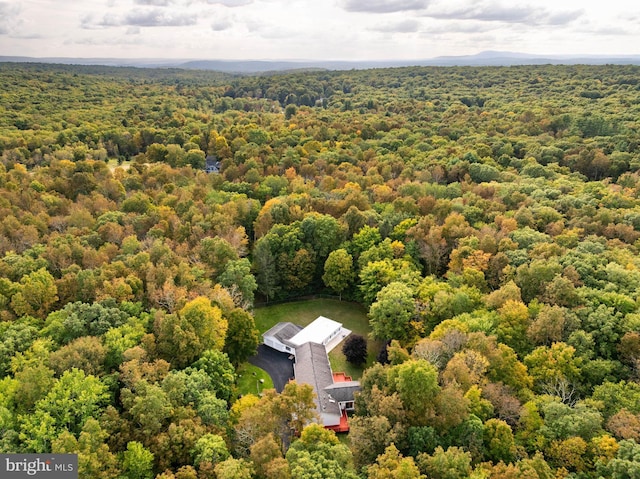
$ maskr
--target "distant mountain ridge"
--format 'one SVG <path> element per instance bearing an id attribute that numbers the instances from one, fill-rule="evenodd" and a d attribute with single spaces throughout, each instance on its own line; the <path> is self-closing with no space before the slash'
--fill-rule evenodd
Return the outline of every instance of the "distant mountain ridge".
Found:
<path id="1" fill-rule="evenodd" d="M 367 69 L 412 66 L 502 66 L 556 64 L 590 64 L 594 65 L 611 64 L 629 64 L 640 65 L 640 55 L 535 55 L 515 52 L 495 51 L 484 51 L 477 54 L 460 56 L 443 56 L 427 59 L 405 60 L 385 60 L 341 61 L 319 60 L 198 60 L 176 59 L 137 59 L 48 57 L 44 58 L 15 56 L 0 56 L 0 62 L 19 62 L 114 66 L 148 68 L 176 68 L 218 71 L 226 73 L 249 74 L 283 71 L 316 69 L 333 70 Z"/>

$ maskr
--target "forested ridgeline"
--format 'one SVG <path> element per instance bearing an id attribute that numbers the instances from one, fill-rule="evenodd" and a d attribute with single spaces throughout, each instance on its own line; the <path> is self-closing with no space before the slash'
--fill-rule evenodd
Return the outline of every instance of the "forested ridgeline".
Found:
<path id="1" fill-rule="evenodd" d="M 478 68 L 407 68 L 340 72 L 318 71 L 243 77 L 202 72 L 0 63 L 0 452 L 78 452 L 82 478 L 468 478 L 632 478 L 640 476 L 640 174 L 640 67 L 631 66 L 549 66 Z M 303 427 L 316 414 L 310 387 L 290 383 L 282 394 L 238 395 L 235 369 L 255 352 L 259 337 L 253 315 L 254 300 L 272 301 L 319 293 L 335 294 L 368 307 L 372 338 L 390 344 L 364 372 L 348 439 L 316 426 Z M 206 157 L 219 161 L 219 172 L 205 173 Z"/>

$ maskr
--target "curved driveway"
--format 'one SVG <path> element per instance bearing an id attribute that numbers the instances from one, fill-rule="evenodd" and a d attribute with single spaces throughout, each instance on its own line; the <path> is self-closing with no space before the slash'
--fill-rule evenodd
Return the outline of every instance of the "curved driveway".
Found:
<path id="1" fill-rule="evenodd" d="M 257 354 L 247 359 L 250 363 L 266 371 L 272 379 L 277 392 L 281 392 L 289 380 L 294 377 L 293 364 L 293 359 L 289 359 L 290 355 L 275 350 L 263 344 L 259 345 Z"/>

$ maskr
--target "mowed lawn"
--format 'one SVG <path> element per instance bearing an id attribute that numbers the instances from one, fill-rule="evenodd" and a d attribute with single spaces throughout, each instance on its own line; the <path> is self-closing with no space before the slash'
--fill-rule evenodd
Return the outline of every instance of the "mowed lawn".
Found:
<path id="1" fill-rule="evenodd" d="M 263 370 L 249 363 L 242 363 L 236 371 L 238 377 L 236 386 L 238 393 L 243 394 L 250 394 L 260 395 L 264 389 L 273 389 L 273 382 L 268 374 Z"/>
<path id="2" fill-rule="evenodd" d="M 356 303 L 327 299 L 313 299 L 256 308 L 254 312 L 257 329 L 263 333 L 279 322 L 287 321 L 304 326 L 308 325 L 319 316 L 324 316 L 341 323 L 355 334 L 360 334 L 368 340 L 368 359 L 365 367 L 371 366 L 383 344 L 379 341 L 374 341 L 369 338 L 370 328 L 365 308 Z M 360 378 L 364 369 L 363 367 L 357 367 L 347 362 L 341 351 L 343 342 L 329 354 L 331 365 L 334 372 L 344 372 L 356 379 Z"/>

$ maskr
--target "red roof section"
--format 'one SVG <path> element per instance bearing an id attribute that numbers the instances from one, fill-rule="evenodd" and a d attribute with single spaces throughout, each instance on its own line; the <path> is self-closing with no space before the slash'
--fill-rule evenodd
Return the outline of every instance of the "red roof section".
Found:
<path id="1" fill-rule="evenodd" d="M 343 372 L 334 372 L 333 375 L 333 379 L 334 383 L 345 382 L 352 382 L 352 377 L 348 376 Z"/>
<path id="2" fill-rule="evenodd" d="M 340 420 L 340 424 L 336 426 L 330 426 L 325 428 L 330 429 L 337 433 L 348 432 L 349 428 L 347 412 L 343 410 Z M 352 377 L 347 375 L 343 372 L 333 372 L 333 379 L 334 383 L 347 382 L 352 382 Z"/>

